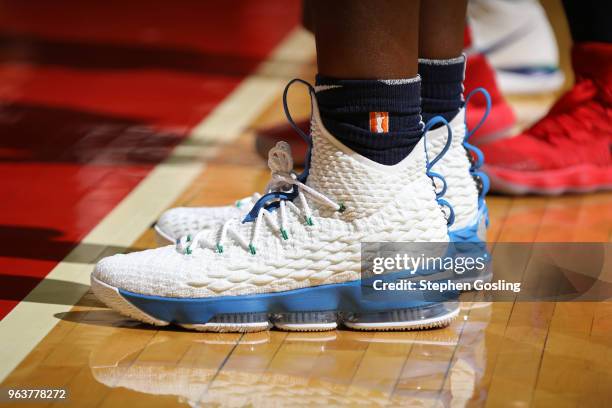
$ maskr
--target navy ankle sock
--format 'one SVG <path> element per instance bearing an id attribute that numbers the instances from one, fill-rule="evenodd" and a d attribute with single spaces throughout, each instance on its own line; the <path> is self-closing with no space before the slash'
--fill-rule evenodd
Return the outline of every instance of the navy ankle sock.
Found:
<path id="1" fill-rule="evenodd" d="M 421 102 L 423 121 L 426 122 L 433 117 L 438 115 L 442 116 L 449 122 L 455 117 L 464 103 L 463 94 L 463 84 L 465 68 L 465 56 L 449 59 L 419 59 L 418 71 L 422 79 Z"/>
<path id="2" fill-rule="evenodd" d="M 339 140 L 356 152 L 376 162 L 387 165 L 397 164 L 409 154 L 422 136 L 423 125 L 420 114 L 420 81 L 419 77 L 397 80 L 341 80 L 318 75 L 316 79 L 316 97 L 324 126 Z"/>

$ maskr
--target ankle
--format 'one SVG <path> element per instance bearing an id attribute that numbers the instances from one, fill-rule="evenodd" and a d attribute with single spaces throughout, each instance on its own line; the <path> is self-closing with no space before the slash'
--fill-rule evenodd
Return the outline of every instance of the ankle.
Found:
<path id="1" fill-rule="evenodd" d="M 455 117 L 464 104 L 463 95 L 463 83 L 465 68 L 465 56 L 448 59 L 419 59 L 419 74 L 422 79 L 422 110 L 423 120 L 426 122 L 433 117 L 439 115 L 450 121 Z"/>
<path id="2" fill-rule="evenodd" d="M 420 77 L 392 80 L 346 80 L 317 76 L 316 85 L 316 95 L 323 124 L 337 139 L 356 152 L 381 164 L 392 165 L 401 161 L 409 154 L 421 137 L 423 126 L 420 114 Z"/>

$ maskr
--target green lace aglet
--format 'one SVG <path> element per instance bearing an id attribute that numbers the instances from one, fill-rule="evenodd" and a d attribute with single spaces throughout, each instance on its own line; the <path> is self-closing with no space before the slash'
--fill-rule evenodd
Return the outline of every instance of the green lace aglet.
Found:
<path id="1" fill-rule="evenodd" d="M 285 240 L 288 240 L 288 236 L 287 231 L 283 228 L 280 229 L 280 230 L 282 238 Z"/>
<path id="2" fill-rule="evenodd" d="M 238 208 L 242 207 L 241 206 L 241 202 L 242 201 L 238 200 L 235 202 L 235 206 Z"/>
<path id="3" fill-rule="evenodd" d="M 192 238 L 190 233 L 189 235 L 188 233 L 186 240 L 188 242 L 190 242 Z"/>
<path id="4" fill-rule="evenodd" d="M 217 252 L 219 253 L 223 253 L 223 247 L 222 245 L 217 243 L 216 246 Z"/>
<path id="5" fill-rule="evenodd" d="M 341 202 L 339 205 L 339 207 L 338 212 L 342 213 L 346 210 L 346 206 Z"/>
<path id="6" fill-rule="evenodd" d="M 306 224 L 310 226 L 314 225 L 311 217 L 307 217 L 306 220 Z"/>
<path id="7" fill-rule="evenodd" d="M 251 244 L 249 244 L 249 251 L 252 255 L 256 255 L 256 251 L 255 247 Z"/>
<path id="8" fill-rule="evenodd" d="M 190 247 L 188 247 L 190 246 L 186 247 L 185 253 L 188 255 L 192 254 L 192 251 Z"/>

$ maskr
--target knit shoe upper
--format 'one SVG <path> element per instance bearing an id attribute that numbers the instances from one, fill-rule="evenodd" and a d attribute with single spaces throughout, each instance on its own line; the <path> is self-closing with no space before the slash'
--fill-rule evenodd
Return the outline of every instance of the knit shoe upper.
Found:
<path id="1" fill-rule="evenodd" d="M 470 163 L 463 142 L 466 134 L 465 117 L 466 110 L 462 108 L 450 124 L 453 131 L 451 146 L 433 169 L 446 179 L 447 187 L 445 198 L 453 207 L 455 214 L 455 221 L 450 230 L 458 229 L 473 223 L 478 209 L 478 191 L 474 180 L 469 173 Z M 184 235 L 193 235 L 203 229 L 213 228 L 219 223 L 236 216 L 245 216 L 251 207 L 260 196 L 258 193 L 240 200 L 234 204 L 223 207 L 181 207 L 167 210 L 156 224 L 156 229 L 167 241 L 172 242 Z M 426 139 L 430 160 L 440 153 L 446 143 L 448 135 L 445 126 L 428 132 Z M 308 179 L 309 183 L 318 183 L 316 174 L 319 170 L 315 167 L 314 173 Z M 381 193 L 372 192 L 372 200 L 378 200 Z M 345 201 L 348 197 L 343 196 L 338 198 Z M 378 184 L 375 179 L 371 185 Z M 320 166 L 327 166 L 324 162 Z M 363 194 L 370 194 L 367 190 Z"/>
<path id="2" fill-rule="evenodd" d="M 105 258 L 98 263 L 93 273 L 95 279 L 113 287 L 140 294 L 167 297 L 196 298 L 276 292 L 313 286 L 358 280 L 361 274 L 361 242 L 444 242 L 448 240 L 445 216 L 436 199 L 431 179 L 425 174 L 425 151 L 422 139 L 405 160 L 393 166 L 381 165 L 355 153 L 343 145 L 322 127 L 315 102 L 312 125 L 313 150 L 309 177 L 305 186 L 285 169 L 283 173 L 273 169 L 273 178 L 290 183 L 299 195 L 291 200 L 280 200 L 281 206 L 273 209 L 268 206 L 251 210 L 249 219 L 234 217 L 196 234 L 189 239 L 182 238 L 176 246 L 170 245 L 156 249 Z"/>
<path id="3" fill-rule="evenodd" d="M 452 206 L 455 216 L 455 220 L 448 230 L 453 231 L 466 227 L 475 223 L 479 207 L 479 192 L 475 181 L 470 172 L 471 164 L 468 154 L 463 145 L 466 134 L 465 115 L 466 109 L 462 108 L 449 124 L 452 130 L 452 138 L 450 148 L 433 168 L 434 171 L 442 175 L 445 179 L 447 188 L 443 198 Z M 447 141 L 448 133 L 445 126 L 427 132 L 426 139 L 430 159 L 441 153 Z M 441 188 L 439 180 L 435 179 L 437 186 Z"/>
<path id="4" fill-rule="evenodd" d="M 178 207 L 170 209 L 164 212 L 156 223 L 155 228 L 160 237 L 171 243 L 182 236 L 193 234 L 205 229 L 213 228 L 218 222 L 222 222 L 230 218 L 244 216 L 261 195 L 256 193 L 252 196 L 238 200 L 232 205 L 213 207 Z"/>

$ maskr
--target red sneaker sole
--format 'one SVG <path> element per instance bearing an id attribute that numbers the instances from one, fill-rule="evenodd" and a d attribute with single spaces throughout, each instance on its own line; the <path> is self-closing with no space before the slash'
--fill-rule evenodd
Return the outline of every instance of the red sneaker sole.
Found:
<path id="1" fill-rule="evenodd" d="M 515 195 L 533 194 L 550 195 L 559 195 L 565 193 L 582 193 L 603 190 L 612 190 L 612 167 L 602 167 L 589 164 L 584 164 L 558 170 L 524 171 L 511 170 L 490 165 L 482 166 L 489 177 L 491 182 L 491 187 L 493 191 Z"/>

